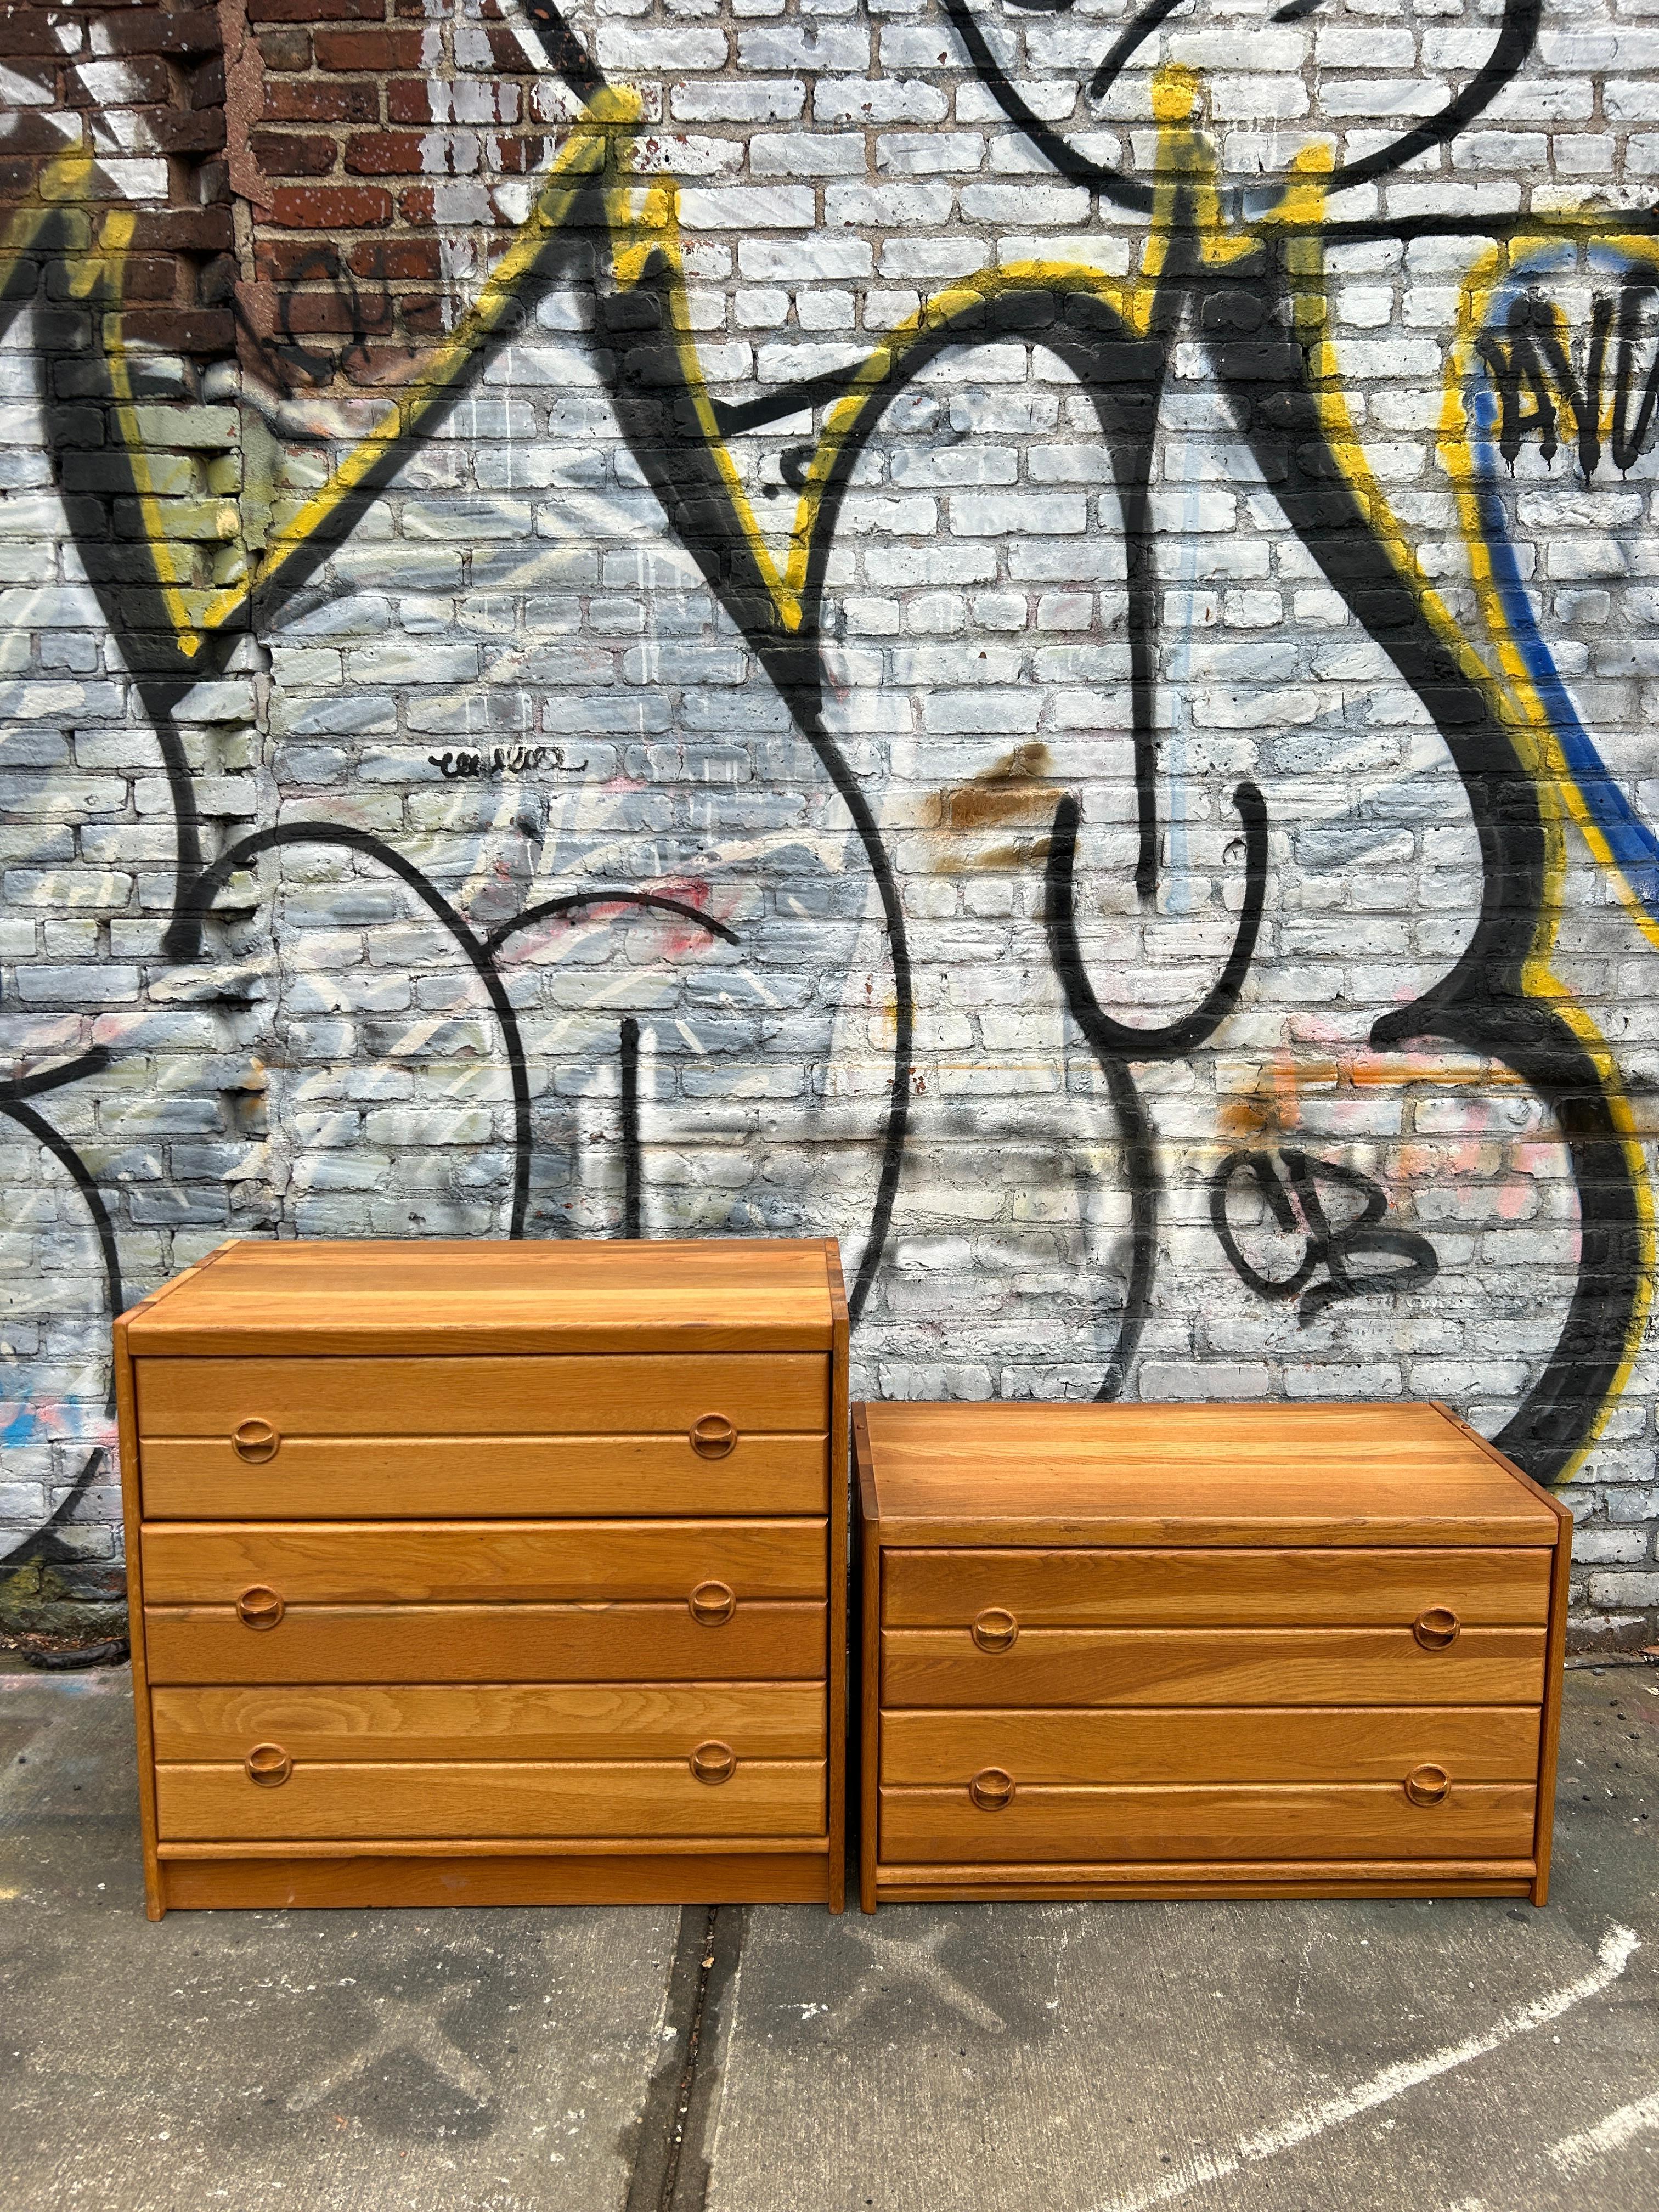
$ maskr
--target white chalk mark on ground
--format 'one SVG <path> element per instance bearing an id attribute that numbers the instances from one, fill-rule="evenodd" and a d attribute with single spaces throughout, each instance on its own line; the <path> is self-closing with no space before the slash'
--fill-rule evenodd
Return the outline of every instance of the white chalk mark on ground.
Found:
<path id="1" fill-rule="evenodd" d="M 1232 2176 L 1248 2166 L 1278 2157 L 1437 2077 L 1454 2071 L 1516 2038 L 1554 2021 L 1605 1990 L 1621 1976 L 1639 1941 L 1632 1930 L 1614 1923 L 1601 1939 L 1595 1966 L 1580 1978 L 1499 2017 L 1490 2027 L 1418 2059 L 1401 2060 L 1316 2106 L 1308 2107 L 1277 2126 L 1239 2141 L 1232 2149 L 1216 2154 L 1200 2153 L 1192 2158 L 1185 2172 L 1173 2173 L 1148 2190 L 1103 2201 L 1095 2212 L 1147 2212 L 1147 2208 L 1179 2199 L 1195 2189 Z"/>
<path id="2" fill-rule="evenodd" d="M 1563 2173 L 1579 2172 L 1610 2152 L 1619 2148 L 1648 2130 L 1659 2127 L 1659 2091 L 1617 2109 L 1587 2129 L 1564 2138 L 1549 2147 L 1547 2155 Z"/>
<path id="3" fill-rule="evenodd" d="M 842 2028 L 862 2014 L 886 1990 L 875 1978 L 877 1972 L 914 1984 L 972 2025 L 991 2033 L 1003 2033 L 1005 2021 L 947 1970 L 935 1954 L 955 1931 L 955 1923 L 944 1923 L 919 1936 L 900 1938 L 861 1921 L 850 1923 L 847 1931 L 872 1954 L 872 1964 L 848 2000 L 836 2010 L 836 2027 Z"/>

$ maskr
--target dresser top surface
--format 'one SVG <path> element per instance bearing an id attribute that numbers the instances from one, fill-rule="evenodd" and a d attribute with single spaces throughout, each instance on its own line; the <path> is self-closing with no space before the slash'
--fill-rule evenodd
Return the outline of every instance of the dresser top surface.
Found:
<path id="1" fill-rule="evenodd" d="M 227 1244 L 140 1303 L 125 1318 L 132 1356 L 281 1356 L 679 1352 L 828 1351 L 844 1303 L 838 1258 L 833 1241 L 710 1239 L 692 1242 L 242 1241 Z"/>
<path id="2" fill-rule="evenodd" d="M 1067 1544 L 1553 1545 L 1567 1516 L 1539 1489 L 1437 1404 L 1052 1405 L 874 1403 L 854 1408 L 863 1510 L 889 1542 L 1019 1546 Z"/>

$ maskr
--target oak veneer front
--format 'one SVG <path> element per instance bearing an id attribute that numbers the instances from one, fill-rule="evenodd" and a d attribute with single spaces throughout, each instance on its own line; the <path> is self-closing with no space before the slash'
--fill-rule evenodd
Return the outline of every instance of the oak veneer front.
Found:
<path id="1" fill-rule="evenodd" d="M 855 1407 L 863 1603 L 861 1899 L 868 1911 L 882 1898 L 1401 1894 L 1546 1894 L 1571 1522 L 1565 1512 L 1464 1425 L 1438 1407 L 908 1406 Z"/>
<path id="2" fill-rule="evenodd" d="M 827 1701 L 821 1682 L 319 1685 L 314 1686 L 161 1687 L 151 1691 L 152 1719 L 157 1761 L 195 1764 L 241 1760 L 251 1745 L 276 1740 L 295 1760 L 459 1760 L 502 1754 L 529 1760 L 687 1759 L 707 1739 L 722 1738 L 739 1759 L 824 1758 Z"/>
<path id="3" fill-rule="evenodd" d="M 160 1683 L 605 1681 L 823 1679 L 828 1608 L 822 1603 L 763 1601 L 738 1606 L 730 1620 L 711 1628 L 692 1620 L 684 1604 L 550 1604 L 289 1607 L 275 1630 L 251 1632 L 233 1607 L 145 1607 L 143 1621 L 150 1680 Z"/>
<path id="4" fill-rule="evenodd" d="M 698 1455 L 688 1431 L 659 1435 L 479 1436 L 463 1432 L 435 1439 L 399 1437 L 284 1437 L 279 1452 L 269 1463 L 252 1463 L 238 1455 L 229 1437 L 147 1437 L 143 1447 L 144 1514 L 154 1520 L 520 1518 L 538 1515 L 554 1500 L 561 1514 L 589 1518 L 689 1518 L 697 1515 L 826 1514 L 830 1509 L 827 1433 L 738 1434 L 731 1450 L 717 1461 Z"/>
<path id="5" fill-rule="evenodd" d="M 116 1344 L 149 1908 L 305 1903 L 842 1900 L 846 1308 L 833 1244 L 712 1240 L 702 1243 L 246 1245 L 226 1246 L 121 1318 Z"/>
<path id="6" fill-rule="evenodd" d="M 232 1603 L 251 1585 L 271 1588 L 291 1603 L 560 1601 L 687 1601 L 698 1585 L 717 1580 L 731 1591 L 737 1605 L 758 1598 L 822 1597 L 828 1583 L 824 1520 L 805 1516 L 768 1521 L 614 1522 L 580 1521 L 258 1524 L 253 1527 L 147 1523 L 143 1536 L 146 1595 L 155 1603 Z"/>
<path id="7" fill-rule="evenodd" d="M 730 1778 L 714 1785 L 696 1779 L 687 1762 L 510 1762 L 475 1758 L 458 1762 L 299 1762 L 283 1785 L 269 1789 L 250 1780 L 242 1764 L 160 1765 L 157 1772 L 160 1833 L 163 1841 L 446 1840 L 451 1838 L 653 1839 L 814 1837 L 824 1829 L 825 1768 L 822 1758 L 796 1762 L 738 1759 Z"/>

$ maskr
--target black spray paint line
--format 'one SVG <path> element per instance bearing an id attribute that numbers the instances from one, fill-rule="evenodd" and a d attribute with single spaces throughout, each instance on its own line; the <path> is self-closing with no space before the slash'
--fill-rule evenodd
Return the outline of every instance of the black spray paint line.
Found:
<path id="1" fill-rule="evenodd" d="M 592 58 L 582 46 L 561 9 L 550 0 L 522 0 L 524 12 L 534 27 L 551 66 L 572 92 L 586 103 L 607 88 L 606 80 Z"/>
<path id="2" fill-rule="evenodd" d="M 1414 1002 L 1377 1018 L 1370 1037 L 1377 1050 L 1437 1038 L 1508 1065 L 1553 1111 L 1567 1147 L 1581 1214 L 1580 1257 L 1573 1296 L 1552 1359 L 1497 1441 L 1539 1481 L 1559 1478 L 1592 1433 L 1598 1410 L 1617 1382 L 1642 1294 L 1644 1261 L 1641 1195 L 1609 1091 L 1593 1054 L 1558 1007 L 1530 991 L 1528 974 L 1547 883 L 1547 842 L 1539 793 L 1506 729 L 1395 565 L 1330 445 L 1301 345 L 1210 339 L 1208 349 L 1240 428 L 1282 512 L 1331 585 L 1421 702 L 1447 748 L 1466 795 L 1481 850 L 1481 907 L 1468 945 L 1449 973 Z M 1266 300 L 1279 331 L 1292 328 L 1281 265 L 1264 252 L 1198 283 L 1204 299 L 1218 301 L 1215 325 L 1226 327 L 1228 295 L 1243 285 Z"/>
<path id="3" fill-rule="evenodd" d="M 1073 877 L 1081 806 L 1069 793 L 1060 801 L 1050 840 L 1045 883 L 1046 919 L 1052 960 L 1073 1018 L 1098 1058 L 1152 1062 L 1184 1058 L 1209 1040 L 1236 1006 L 1255 950 L 1264 907 L 1267 856 L 1267 809 L 1260 790 L 1246 780 L 1234 792 L 1234 804 L 1245 830 L 1245 890 L 1232 946 L 1217 981 L 1197 1007 L 1176 1022 L 1149 1029 L 1120 1022 L 1102 1009 L 1087 975 L 1077 934 Z"/>
<path id="4" fill-rule="evenodd" d="M 85 209 L 67 204 L 38 232 L 31 252 L 19 256 L 0 301 L 0 337 L 23 307 L 38 301 L 46 307 L 55 338 L 33 349 L 36 386 L 55 488 L 88 580 L 149 718 L 162 760 L 173 815 L 176 887 L 188 884 L 200 866 L 200 823 L 194 782 L 173 717 L 179 702 L 196 684 L 222 673 L 240 634 L 234 632 L 209 641 L 197 665 L 182 647 L 158 568 L 162 553 L 145 535 L 125 537 L 118 526 L 118 507 L 139 508 L 146 489 L 139 482 L 137 453 L 118 434 L 94 447 L 83 483 L 72 483 L 71 455 L 87 456 L 86 416 L 89 400 L 112 417 L 118 402 L 115 356 L 102 340 L 106 327 L 118 325 L 122 297 L 107 266 L 100 263 L 89 285 L 74 224 L 88 220 Z M 169 957 L 179 957 L 176 904 L 162 946 Z"/>
<path id="5" fill-rule="evenodd" d="M 492 956 L 510 936 L 548 919 L 604 906 L 631 907 L 672 915 L 693 924 L 734 945 L 739 942 L 736 931 L 691 904 L 664 895 L 598 887 L 592 890 L 563 894 L 537 903 L 492 929 L 483 940 L 484 951 Z"/>
<path id="6" fill-rule="evenodd" d="M 1299 1298 L 1298 1327 L 1307 1328 L 1332 1305 L 1354 1297 L 1390 1295 L 1426 1285 L 1438 1273 L 1438 1258 L 1428 1239 L 1411 1231 L 1382 1225 L 1388 1207 L 1387 1193 L 1372 1178 L 1349 1166 L 1286 1148 L 1282 1153 L 1290 1187 L 1282 1182 L 1269 1157 L 1260 1152 L 1237 1151 L 1224 1158 L 1209 1181 L 1209 1209 L 1212 1229 L 1237 1275 L 1259 1297 L 1272 1303 Z M 1303 1260 L 1288 1278 L 1263 1275 L 1246 1257 L 1232 1230 L 1229 1202 L 1232 1183 L 1243 1173 L 1249 1176 L 1282 1233 L 1304 1236 Z M 1333 1229 L 1316 1187 L 1322 1179 L 1361 1196 L 1361 1212 L 1352 1220 Z M 1400 1267 L 1364 1274 L 1352 1272 L 1347 1261 L 1352 1256 L 1393 1257 L 1405 1263 Z M 1322 1265 L 1328 1270 L 1329 1281 L 1308 1287 Z"/>
<path id="7" fill-rule="evenodd" d="M 85 1203 L 98 1239 L 103 1271 L 106 1310 L 112 1325 L 125 1304 L 118 1247 L 112 1219 L 98 1183 L 74 1147 L 27 1102 L 108 1067 L 112 1055 L 101 1046 L 34 1075 L 0 1084 L 0 1111 L 35 1138 L 64 1169 Z M 59 1563 L 76 1557 L 57 1536 L 102 1468 L 106 1455 L 104 1446 L 93 1448 L 63 1499 L 40 1527 L 0 1557 L 0 1567 L 40 1561 Z M 115 1414 L 112 1364 L 104 1404 L 107 1419 Z"/>
<path id="8" fill-rule="evenodd" d="M 514 1178 L 509 1239 L 522 1239 L 527 1209 L 532 1143 L 528 1073 L 520 1028 L 509 995 L 488 948 L 479 941 L 465 919 L 416 866 L 371 833 L 351 826 L 317 821 L 292 823 L 249 835 L 228 848 L 198 878 L 191 890 L 191 915 L 198 934 L 215 899 L 234 873 L 268 852 L 295 846 L 313 845 L 360 853 L 387 868 L 416 893 L 464 951 L 487 992 L 498 1020 L 507 1059 L 514 1097 Z"/>
<path id="9" fill-rule="evenodd" d="M 621 1235 L 624 1239 L 637 1240 L 641 1235 L 642 1167 L 638 1084 L 640 1030 L 636 1018 L 625 1016 L 620 1026 L 620 1088 L 621 1146 L 624 1182 L 623 1216 Z"/>
<path id="10" fill-rule="evenodd" d="M 1488 107 L 1528 60 L 1538 34 L 1544 0 L 1506 0 L 1493 52 L 1468 82 L 1437 114 L 1423 118 L 1397 138 L 1333 171 L 1328 184 L 1333 191 L 1393 173 L 1426 151 L 1453 140 Z M 1146 214 L 1155 206 L 1156 187 L 1146 179 L 1095 161 L 1037 117 L 992 49 L 975 16 L 975 0 L 939 0 L 973 69 L 1009 120 L 1060 173 L 1119 206 Z M 1100 97 L 1147 37 L 1181 4 L 1181 0 L 1150 0 L 1115 41 L 1085 89 L 1079 82 L 1079 96 Z M 1247 187 L 1232 186 L 1227 197 L 1240 198 Z"/>
<path id="11" fill-rule="evenodd" d="M 1050 839 L 1044 886 L 1044 914 L 1052 963 L 1061 985 L 1068 1011 L 1101 1067 L 1118 1124 L 1131 1202 L 1131 1265 L 1116 1344 L 1097 1395 L 1102 1401 L 1118 1398 L 1126 1384 L 1152 1305 L 1162 1179 L 1151 1122 L 1129 1066 L 1130 1060 L 1157 1060 L 1183 1056 L 1209 1038 L 1236 1005 L 1255 951 L 1264 905 L 1267 848 L 1266 806 L 1255 786 L 1245 783 L 1234 794 L 1246 834 L 1246 890 L 1233 945 L 1220 976 L 1200 1006 L 1182 1021 L 1152 1030 L 1119 1023 L 1104 1013 L 1088 978 L 1076 929 L 1074 871 L 1080 806 L 1071 794 L 1060 800 Z"/>
<path id="12" fill-rule="evenodd" d="M 824 495 L 820 509 L 831 526 L 818 533 L 803 591 L 799 631 L 784 629 L 775 600 L 737 515 L 713 447 L 701 429 L 682 356 L 662 337 L 672 327 L 672 270 L 662 254 L 647 255 L 635 291 L 659 303 L 656 326 L 643 322 L 631 294 L 605 334 L 612 363 L 612 398 L 624 437 L 674 531 L 752 649 L 848 811 L 878 891 L 893 971 L 895 1032 L 890 1086 L 877 1187 L 866 1245 L 848 1297 L 849 1325 L 856 1325 L 865 1310 L 884 1255 L 902 1164 L 908 1121 L 914 1030 L 913 984 L 905 921 L 896 877 L 867 797 L 823 720 L 821 610 L 823 556 L 847 478 L 842 471 Z"/>

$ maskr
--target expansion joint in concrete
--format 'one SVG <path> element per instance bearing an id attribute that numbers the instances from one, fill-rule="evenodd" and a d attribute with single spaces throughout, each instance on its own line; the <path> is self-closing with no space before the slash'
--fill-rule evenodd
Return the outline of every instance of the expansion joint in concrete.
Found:
<path id="1" fill-rule="evenodd" d="M 745 1907 L 684 1906 L 664 2010 L 664 2051 L 645 2100 L 625 2212 L 703 2212 L 708 2183 L 708 2132 L 719 2073 L 718 2051 L 726 1994 L 735 1978 L 748 1917 Z"/>

